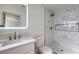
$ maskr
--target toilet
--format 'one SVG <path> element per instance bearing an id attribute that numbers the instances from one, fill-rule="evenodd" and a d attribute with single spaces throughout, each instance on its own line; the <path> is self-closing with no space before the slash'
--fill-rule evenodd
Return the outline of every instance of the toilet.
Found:
<path id="1" fill-rule="evenodd" d="M 49 47 L 45 45 L 39 48 L 41 54 L 52 54 L 52 49 Z"/>
<path id="2" fill-rule="evenodd" d="M 36 39 L 36 49 L 37 53 L 42 54 L 53 54 L 52 48 L 48 47 L 49 46 L 43 45 L 45 44 L 41 42 L 45 42 L 41 39 L 43 38 L 38 38 L 40 37 L 34 39 Z"/>

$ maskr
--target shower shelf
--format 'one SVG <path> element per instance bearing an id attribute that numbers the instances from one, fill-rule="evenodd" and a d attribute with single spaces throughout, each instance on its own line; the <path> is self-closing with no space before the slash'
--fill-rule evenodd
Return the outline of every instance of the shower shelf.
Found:
<path id="1" fill-rule="evenodd" d="M 75 32 L 79 32 L 79 23 L 67 23 L 63 24 L 56 24 L 55 27 L 55 31 L 66 31 Z"/>

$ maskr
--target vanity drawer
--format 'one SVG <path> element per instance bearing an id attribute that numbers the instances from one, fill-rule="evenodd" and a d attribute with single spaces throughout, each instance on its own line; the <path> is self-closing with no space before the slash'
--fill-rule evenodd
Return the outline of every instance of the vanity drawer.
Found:
<path id="1" fill-rule="evenodd" d="M 0 54 L 24 54 L 26 52 L 33 51 L 34 53 L 34 43 L 35 42 L 26 44 L 16 47 L 2 51 L 1 50 Z"/>

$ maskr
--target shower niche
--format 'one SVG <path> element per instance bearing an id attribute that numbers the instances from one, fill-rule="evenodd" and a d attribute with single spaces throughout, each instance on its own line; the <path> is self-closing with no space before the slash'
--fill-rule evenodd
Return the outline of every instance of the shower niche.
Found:
<path id="1" fill-rule="evenodd" d="M 79 23 L 67 23 L 63 24 L 56 24 L 55 27 L 55 31 L 68 31 L 75 32 L 79 32 Z"/>

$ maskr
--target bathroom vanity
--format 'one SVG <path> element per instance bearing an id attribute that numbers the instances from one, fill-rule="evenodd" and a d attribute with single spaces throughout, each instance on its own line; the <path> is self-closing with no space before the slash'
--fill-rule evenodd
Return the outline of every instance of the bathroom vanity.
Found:
<path id="1" fill-rule="evenodd" d="M 2 46 L 0 48 L 0 54 L 34 54 L 35 52 L 35 44 L 36 40 L 32 38 L 25 38 L 18 40 L 14 40 L 10 42 L 11 41 L 4 42 Z"/>

